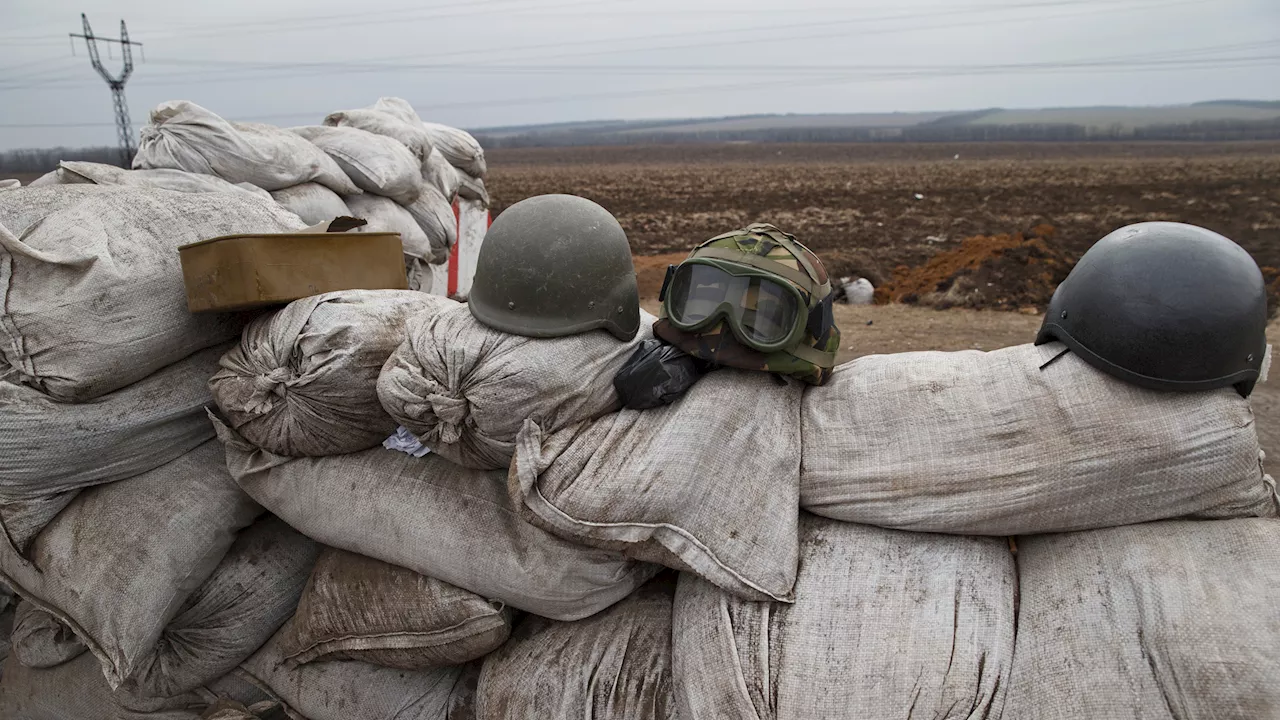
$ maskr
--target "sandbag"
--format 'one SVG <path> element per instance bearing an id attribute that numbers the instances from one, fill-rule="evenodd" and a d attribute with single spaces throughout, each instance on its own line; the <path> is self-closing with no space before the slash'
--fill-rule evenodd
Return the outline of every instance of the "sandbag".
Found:
<path id="1" fill-rule="evenodd" d="M 165 628 L 156 645 L 123 687 L 138 697 L 170 697 L 199 688 L 225 675 L 254 653 L 292 616 L 311 570 L 322 548 L 275 517 L 266 516 L 242 532 L 210 577 L 188 598 L 179 612 Z"/>
<path id="2" fill-rule="evenodd" d="M 328 293 L 297 300 L 277 312 L 260 317 L 244 329 L 240 343 L 223 356 L 220 368 L 208 383 L 215 402 L 237 432 L 251 443 L 276 454 L 293 456 L 344 454 L 375 447 L 396 430 L 397 424 L 380 406 L 375 385 L 383 364 L 404 338 L 405 322 L 416 313 L 434 313 L 458 304 L 450 300 L 414 291 L 382 290 L 353 290 Z"/>
<path id="3" fill-rule="evenodd" d="M 997 535 L 1086 529 L 1182 517 L 1215 518 L 1276 515 L 1275 483 L 1261 468 L 1257 433 L 1249 403 L 1231 388 L 1197 393 L 1157 392 L 1126 384 L 1095 369 L 1057 343 L 1040 346 L 1022 345 L 991 352 L 918 352 L 863 357 L 837 368 L 827 386 L 807 390 L 802 412 L 804 447 L 800 496 L 803 508 L 834 519 L 919 531 Z"/>
<path id="4" fill-rule="evenodd" d="M 476 139 L 469 133 L 460 129 L 441 124 L 424 122 L 423 125 L 435 148 L 439 150 L 451 165 L 476 178 L 484 179 L 487 175 L 487 166 L 483 149 Z"/>
<path id="5" fill-rule="evenodd" d="M 380 97 L 369 109 L 389 113 L 401 121 L 412 124 L 422 124 L 421 119 L 410 103 L 402 98 L 394 97 Z"/>
<path id="6" fill-rule="evenodd" d="M 432 149 L 431 139 L 423 126 L 418 123 L 407 122 L 391 113 L 375 109 L 356 109 L 330 113 L 323 121 L 323 125 L 333 127 L 351 127 L 391 138 L 399 142 L 409 149 L 419 162 L 427 157 Z"/>
<path id="7" fill-rule="evenodd" d="M 1016 573 L 1006 540 L 901 532 L 822 519 L 805 513 L 801 518 L 801 559 L 794 604 L 747 602 L 733 597 L 692 574 L 681 574 L 673 610 L 673 676 L 679 716 L 686 720 L 705 718 L 1000 718 L 1014 650 Z"/>
<path id="8" fill-rule="evenodd" d="M 8 178 L 0 180 L 0 191 L 15 189 L 23 186 L 20 179 Z"/>
<path id="9" fill-rule="evenodd" d="M 459 171 L 455 169 L 438 149 L 434 149 L 422 164 L 422 173 L 425 182 L 436 188 L 447 201 L 451 202 L 456 198 L 461 182 Z"/>
<path id="10" fill-rule="evenodd" d="M 459 188 L 458 192 L 459 196 L 465 199 L 477 201 L 481 203 L 487 208 L 490 204 L 490 198 L 483 179 L 459 172 Z"/>
<path id="11" fill-rule="evenodd" d="M 444 197 L 434 184 L 428 184 L 423 187 L 421 195 L 412 203 L 405 207 L 428 239 L 431 251 L 429 261 L 434 264 L 439 264 L 447 261 L 450 248 L 457 243 L 458 219 L 449 200 Z"/>
<path id="12" fill-rule="evenodd" d="M 404 253 L 407 257 L 419 258 L 429 261 L 434 257 L 431 242 L 408 210 L 387 198 L 370 194 L 345 198 L 346 203 L 353 216 L 366 220 L 368 224 L 359 230 L 367 232 L 396 232 L 400 234 Z"/>
<path id="13" fill-rule="evenodd" d="M 229 478 L 218 442 L 210 441 L 167 464 L 136 477 L 83 491 L 36 538 L 24 558 L 4 538 L 0 538 L 0 579 L 13 587 L 26 599 L 68 625 L 99 659 L 112 689 L 134 673 L 159 640 L 166 625 L 177 614 L 186 598 L 210 576 L 233 542 L 235 534 L 262 511 Z"/>
<path id="14" fill-rule="evenodd" d="M 32 668 L 46 668 L 55 667 L 76 658 L 87 650 L 85 644 L 63 623 L 48 613 L 27 602 L 19 604 L 14 614 L 10 637 L 12 645 L 11 650 L 22 665 Z"/>
<path id="15" fill-rule="evenodd" d="M 378 395 L 385 409 L 396 421 L 417 435 L 427 447 L 456 463 L 480 469 L 508 469 L 515 449 L 515 439 L 526 419 L 535 418 L 543 432 L 553 432 L 619 409 L 619 401 L 611 380 L 633 352 L 637 343 L 652 336 L 653 316 L 641 312 L 641 329 L 632 341 L 620 341 L 603 330 L 563 337 L 535 339 L 492 330 L 475 319 L 468 308 L 460 307 L 440 314 L 418 316 L 408 323 L 406 340 L 389 358 L 378 381 Z"/>
<path id="16" fill-rule="evenodd" d="M 200 351 L 131 385 L 81 404 L 58 403 L 39 391 L 23 385 L 0 381 L 0 486 L 0 503 L 57 502 L 52 496 L 137 475 L 165 464 L 214 437 L 204 409 L 211 401 L 207 380 L 218 368 L 219 357 L 229 348 L 223 345 Z M 9 509 L 0 504 L 0 516 L 10 534 L 28 532 L 14 524 Z M 44 521 L 33 527 L 36 531 L 61 509 L 61 505 L 35 515 Z"/>
<path id="17" fill-rule="evenodd" d="M 505 472 L 483 472 L 461 468 L 434 454 L 419 458 L 382 447 L 342 456 L 288 459 L 253 447 L 220 422 L 214 424 L 226 448 L 227 467 L 244 490 L 296 529 L 324 544 L 397 565 L 520 609 L 556 619 L 571 620 L 587 617 L 619 601 L 654 573 L 654 568 L 608 551 L 584 547 L 560 539 L 520 519 L 505 492 Z"/>
<path id="18" fill-rule="evenodd" d="M 174 169 L 215 176 L 232 183 L 247 183 L 268 191 L 274 191 L 308 182 L 315 181 L 340 194 L 359 194 L 359 190 L 332 159 L 321 150 L 295 134 L 265 124 L 228 122 L 205 108 L 188 101 L 169 101 L 160 104 L 150 113 L 150 123 L 142 128 L 138 150 L 132 161 L 133 169 Z"/>
<path id="19" fill-rule="evenodd" d="M 231 233 L 288 232 L 304 228 L 302 221 L 273 202 L 244 194 L 218 193 L 178 193 L 161 190 L 75 185 L 7 191 L 0 202 L 0 363 L 0 376 L 8 369 L 8 380 L 28 384 L 60 401 L 84 402 L 131 384 L 195 352 L 235 337 L 249 317 L 243 313 L 189 313 L 177 248 L 184 244 Z"/>
<path id="20" fill-rule="evenodd" d="M 31 542 L 47 524 L 79 494 L 78 490 L 42 496 L 33 499 L 0 503 L 0 530 L 7 534 L 10 542 L 19 553 L 25 553 Z"/>
<path id="21" fill-rule="evenodd" d="M 564 538 L 589 545 L 621 551 L 634 558 L 691 571 L 745 600 L 791 600 L 798 562 L 798 494 L 801 450 L 800 423 L 801 385 L 762 372 L 724 369 L 708 374 L 672 405 L 646 411 L 625 410 L 552 434 L 544 433 L 534 420 L 528 420 L 517 439 L 517 449 L 509 479 L 511 493 L 524 518 Z"/>
<path id="22" fill-rule="evenodd" d="M 265 199 L 270 193 L 247 183 L 231 183 L 213 175 L 201 174 L 166 168 L 161 169 L 131 170 L 108 164 L 80 161 L 61 161 L 57 169 L 48 174 L 49 179 L 40 185 L 85 183 L 103 185 L 118 185 L 185 192 L 215 192 L 248 193 Z"/>
<path id="23" fill-rule="evenodd" d="M 421 161 L 403 144 L 393 138 L 352 127 L 304 126 L 289 129 L 321 149 L 338 164 L 354 184 L 366 192 L 388 197 L 403 205 L 411 203 L 418 197 L 422 186 Z"/>
<path id="24" fill-rule="evenodd" d="M 3 662 L 11 654 L 11 638 L 15 615 L 15 608 L 12 603 L 0 609 L 0 680 L 3 676 Z"/>
<path id="25" fill-rule="evenodd" d="M 275 191 L 270 194 L 274 201 L 296 215 L 309 226 L 330 221 L 337 217 L 350 216 L 351 212 L 341 197 L 324 186 L 317 183 L 305 183 L 300 185 Z"/>
<path id="26" fill-rule="evenodd" d="M 1280 615 L 1275 606 L 1280 590 L 1280 521 L 1271 518 L 1213 521 L 1170 521 L 1084 532 L 1019 538 L 1017 559 L 1020 581 L 1018 636 L 1005 716 L 1029 720 L 1060 718 L 1219 720 L 1280 717 Z"/>
<path id="27" fill-rule="evenodd" d="M 526 718 L 566 718 L 628 720 L 666 720 L 675 718 L 671 679 L 672 602 L 675 585 L 673 574 L 664 574 L 609 609 L 583 621 L 564 623 L 530 615 L 520 622 L 510 641 L 484 660 L 475 701 L 476 720 L 520 720 Z"/>
<path id="28" fill-rule="evenodd" d="M 246 661 L 237 672 L 254 682 L 308 720 L 446 720 L 461 672 L 456 666 L 426 671 L 407 671 L 354 661 L 316 662 L 300 665 L 287 662 L 281 652 L 281 638 L 291 630 L 287 624 L 261 649 Z"/>
<path id="29" fill-rule="evenodd" d="M 509 637 L 513 611 L 468 591 L 386 562 L 332 548 L 324 550 L 312 573 L 291 624 L 291 632 L 281 637 L 281 652 L 286 660 L 300 664 L 318 661 L 353 660 L 408 670 L 421 670 L 465 663 L 484 656 L 499 646 Z"/>

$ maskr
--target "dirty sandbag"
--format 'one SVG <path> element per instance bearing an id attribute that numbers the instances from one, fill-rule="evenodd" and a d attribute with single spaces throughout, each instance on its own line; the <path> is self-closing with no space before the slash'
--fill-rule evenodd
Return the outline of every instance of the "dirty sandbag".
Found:
<path id="1" fill-rule="evenodd" d="M 664 573 L 618 604 L 590 618 L 568 624 L 530 615 L 519 623 L 510 641 L 484 660 L 477 689 L 475 707 L 475 720 L 521 720 L 525 718 L 608 718 L 616 720 L 670 720 L 676 717 L 671 683 L 672 617 L 675 573 Z"/>
<path id="2" fill-rule="evenodd" d="M 395 115 L 382 110 L 370 109 L 356 109 L 330 113 L 321 124 L 332 127 L 352 127 L 394 139 L 407 147 L 420 162 L 430 154 L 432 147 L 430 137 L 421 124 L 404 121 Z"/>
<path id="3" fill-rule="evenodd" d="M 573 620 L 592 615 L 622 599 L 655 573 L 655 568 L 612 552 L 587 547 L 561 539 L 520 519 L 505 488 L 506 470 L 484 472 L 460 467 L 434 453 L 420 459 L 381 447 L 341 456 L 288 459 L 253 447 L 216 419 L 215 427 L 226 446 L 226 464 L 242 488 L 283 520 L 320 543 L 400 566 L 523 610 L 556 619 Z"/>
<path id="4" fill-rule="evenodd" d="M 1280 522 L 1271 518 L 1200 521 L 1165 521 L 1098 530 L 1018 538 L 1019 600 L 1018 636 L 1004 717 L 1032 720 L 1064 720 L 1068 718 L 1106 718 L 1116 720 L 1189 720 L 1275 718 L 1280 709 L 1280 618 L 1275 603 L 1280 591 Z"/>
<path id="5" fill-rule="evenodd" d="M 249 705 L 229 699 L 219 699 L 208 708 L 201 717 L 201 720 L 291 720 L 297 715 L 291 716 L 288 709 L 281 703 L 273 700 L 269 700 Z"/>
<path id="6" fill-rule="evenodd" d="M 283 657 L 294 663 L 340 660 L 356 660 L 388 667 L 417 670 L 461 664 L 484 656 L 504 643 L 510 634 L 513 611 L 468 591 L 399 566 L 330 547 L 324 551 L 310 576 L 288 633 L 281 637 Z"/>
<path id="7" fill-rule="evenodd" d="M 55 667 L 71 660 L 88 650 L 85 644 L 62 622 L 29 602 L 19 603 L 14 617 L 11 640 L 12 644 L 11 652 L 15 654 L 22 665 L 31 668 L 46 668 Z"/>
<path id="8" fill-rule="evenodd" d="M 680 718 L 687 720 L 710 718 L 1000 718 L 1014 655 L 1016 572 L 1006 539 L 904 532 L 834 521 L 802 513 L 800 523 L 801 559 L 794 604 L 751 602 L 736 598 L 692 574 L 681 573 L 673 611 L 673 680 Z"/>
<path id="9" fill-rule="evenodd" d="M 461 178 L 459 171 L 449 164 L 442 153 L 438 149 L 434 149 L 423 163 L 422 172 L 424 181 L 437 189 L 446 200 L 452 203 L 458 194 Z"/>
<path id="10" fill-rule="evenodd" d="M 459 172 L 459 178 L 460 184 L 458 192 L 459 196 L 465 199 L 477 201 L 488 207 L 490 203 L 490 198 L 483 179 Z"/>
<path id="11" fill-rule="evenodd" d="M 400 142 L 392 138 L 352 127 L 303 126 L 289 129 L 314 144 L 334 159 L 352 181 L 366 192 L 388 197 L 403 205 L 412 202 L 419 195 L 423 180 L 420 168 L 421 161 Z"/>
<path id="12" fill-rule="evenodd" d="M 516 437 L 527 418 L 537 417 L 542 430 L 549 433 L 617 410 L 621 404 L 611 381 L 642 340 L 652 337 L 653 316 L 642 311 L 639 333 L 631 341 L 621 341 L 603 330 L 555 338 L 532 338 L 501 332 L 479 322 L 465 306 L 437 314 L 419 316 L 410 321 L 405 342 L 389 358 L 378 381 L 378 397 L 390 415 L 420 438 L 427 447 L 458 464 L 479 469 L 507 469 L 514 453 Z"/>
<path id="13" fill-rule="evenodd" d="M 176 169 L 161 169 L 131 170 L 108 164 L 80 161 L 61 161 L 57 169 L 51 173 L 51 180 L 45 184 L 74 184 L 83 183 L 103 185 L 117 185 L 168 190 L 179 192 L 218 192 L 247 193 L 266 198 L 268 192 L 246 183 L 232 183 L 213 175 L 199 174 Z"/>
<path id="14" fill-rule="evenodd" d="M 287 233 L 305 228 L 304 222 L 272 201 L 240 193 L 185 193 L 130 187 L 76 185 L 10 190 L 0 198 L 0 264 L 8 269 L 0 277 L 0 361 L 10 372 L 7 380 L 27 384 L 62 402 L 84 402 L 136 382 L 196 352 L 237 336 L 250 317 L 240 313 L 189 313 L 178 251 L 179 246 L 233 233 Z"/>
<path id="15" fill-rule="evenodd" d="M 1127 384 L 1095 369 L 1059 343 L 1021 345 L 996 351 L 918 352 L 865 356 L 836 368 L 827 386 L 806 390 L 802 411 L 804 447 L 800 505 L 814 513 L 841 520 L 916 531 L 993 535 L 1079 530 L 1184 517 L 1217 518 L 1277 515 L 1275 483 L 1261 467 L 1256 424 L 1248 401 L 1230 388 L 1194 393 L 1158 392 Z"/>
<path id="16" fill-rule="evenodd" d="M 333 160 L 320 149 L 293 133 L 264 124 L 228 122 L 207 109 L 187 101 L 168 101 L 151 111 L 150 123 L 141 130 L 138 150 L 132 162 L 133 169 L 152 169 L 167 168 L 216 176 L 233 183 L 245 182 L 268 191 L 273 191 L 312 181 L 318 182 L 341 194 L 356 194 L 360 191 Z"/>
<path id="17" fill-rule="evenodd" d="M 457 128 L 441 124 L 424 122 L 423 124 L 435 147 L 441 152 L 451 165 L 472 176 L 483 180 L 487 175 L 487 166 L 483 148 L 470 133 Z"/>
<path id="18" fill-rule="evenodd" d="M 525 519 L 561 537 L 590 546 L 618 550 L 634 558 L 692 572 L 746 600 L 791 600 L 798 560 L 797 527 L 801 441 L 799 422 L 802 387 L 797 381 L 782 382 L 763 372 L 725 368 L 709 374 L 672 405 L 644 411 L 625 410 L 554 433 L 545 433 L 534 420 L 527 421 L 517 440 L 517 451 L 507 481 Z"/>
<path id="19" fill-rule="evenodd" d="M 280 455 L 338 455 L 375 447 L 395 430 L 397 423 L 382 409 L 375 386 L 384 361 L 403 342 L 407 320 L 421 313 L 436 313 L 458 305 L 454 301 L 420 292 L 392 290 L 353 290 L 328 293 L 298 300 L 273 313 L 258 318 L 245 329 L 240 342 L 221 359 L 220 368 L 208 383 L 216 404 L 239 434 L 254 445 Z"/>
<path id="20" fill-rule="evenodd" d="M 864 305 L 873 303 L 875 289 L 871 282 L 865 278 L 858 278 L 843 285 L 845 303 L 856 305 Z"/>
<path id="21" fill-rule="evenodd" d="M 407 123 L 416 124 L 422 124 L 420 117 L 409 102 L 401 98 L 395 97 L 380 97 L 369 109 L 376 110 L 388 113 Z"/>
<path id="22" fill-rule="evenodd" d="M 351 212 L 340 195 L 317 183 L 306 183 L 275 191 L 270 194 L 274 201 L 295 214 L 309 226 L 328 222 L 338 217 L 351 215 Z"/>
<path id="23" fill-rule="evenodd" d="M 275 517 L 266 515 L 241 532 L 213 573 L 192 593 L 122 689 L 134 697 L 170 697 L 196 689 L 223 677 L 256 651 L 292 616 L 311 570 L 322 548 Z"/>
<path id="24" fill-rule="evenodd" d="M 649 339 L 642 342 L 631 357 L 614 378 L 614 386 L 623 408 L 637 410 L 654 408 L 669 404 L 682 396 L 710 368 L 707 364 L 658 339 Z"/>
<path id="25" fill-rule="evenodd" d="M 25 553 L 31 542 L 50 521 L 78 495 L 79 489 L 65 492 L 52 494 L 31 499 L 0 503 L 0 523 L 13 546 L 20 553 Z"/>
<path id="26" fill-rule="evenodd" d="M 23 666 L 12 653 L 5 662 L 0 678 L 0 716 L 8 720 L 165 720 L 198 720 L 204 707 L 200 698 L 193 696 L 172 699 L 148 701 L 135 705 L 138 709 L 125 708 L 108 686 L 96 659 L 89 653 L 83 653 L 74 659 L 52 668 L 37 669 Z"/>
<path id="27" fill-rule="evenodd" d="M 366 220 L 368 224 L 357 231 L 364 232 L 396 232 L 400 234 L 404 254 L 409 257 L 418 258 L 428 261 L 434 259 L 432 243 L 409 211 L 390 199 L 372 194 L 347 197 L 345 201 L 353 216 Z"/>
<path id="28" fill-rule="evenodd" d="M 0 580 L 15 587 L 26 600 L 51 613 L 74 631 L 100 660 L 111 687 L 118 687 L 154 649 L 165 628 L 194 590 L 213 573 L 240 529 L 248 525 L 262 510 L 236 486 L 227 471 L 219 443 L 210 441 L 167 464 L 143 474 L 81 492 L 33 541 L 25 558 L 6 544 L 0 546 Z"/>
<path id="29" fill-rule="evenodd" d="M 10 598 L 8 606 L 0 607 L 0 664 L 11 654 L 11 638 L 14 621 L 15 609 L 12 598 Z M 2 605 L 5 597 L 3 587 L 0 585 L 0 605 Z M 3 666 L 0 666 L 0 679 L 2 679 Z"/>
<path id="30" fill-rule="evenodd" d="M 0 179 L 0 191 L 14 189 L 21 187 L 22 185 L 21 180 L 10 178 L 8 179 Z"/>
<path id="31" fill-rule="evenodd" d="M 406 208 L 428 239 L 431 253 L 428 259 L 431 264 L 442 264 L 448 261 L 450 249 L 457 243 L 458 220 L 451 203 L 433 184 L 427 184 L 418 198 Z"/>

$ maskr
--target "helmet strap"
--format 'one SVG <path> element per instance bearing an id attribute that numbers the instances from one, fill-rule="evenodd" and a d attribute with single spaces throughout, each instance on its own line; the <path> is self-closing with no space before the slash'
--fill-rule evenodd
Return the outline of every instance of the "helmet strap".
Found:
<path id="1" fill-rule="evenodd" d="M 792 356 L 821 368 L 828 369 L 834 367 L 837 353 L 817 350 L 818 349 L 806 345 L 802 345 L 782 352 Z"/>

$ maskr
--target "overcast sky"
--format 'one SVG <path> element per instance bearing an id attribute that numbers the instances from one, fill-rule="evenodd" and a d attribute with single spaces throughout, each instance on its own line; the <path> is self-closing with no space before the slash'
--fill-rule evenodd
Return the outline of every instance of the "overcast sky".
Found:
<path id="1" fill-rule="evenodd" d="M 731 0 L 470 0 L 466 2 L 387 0 L 231 0 L 198 3 L 150 0 L 2 0 L 0 10 L 0 148 L 115 144 L 110 91 L 90 66 L 83 43 L 66 37 L 80 30 L 79 12 L 86 11 L 97 35 L 117 38 L 122 17 L 133 40 L 145 43 L 126 91 L 136 133 L 154 105 L 173 98 L 194 101 L 226 117 L 290 125 L 318 123 L 327 112 L 368 105 L 384 94 L 410 100 L 425 119 L 471 128 L 574 120 L 691 117 L 766 113 L 869 112 L 1121 104 L 1158 105 L 1226 98 L 1280 99 L 1280 0 Z M 104 64 L 117 74 L 121 66 L 119 48 L 100 43 Z"/>

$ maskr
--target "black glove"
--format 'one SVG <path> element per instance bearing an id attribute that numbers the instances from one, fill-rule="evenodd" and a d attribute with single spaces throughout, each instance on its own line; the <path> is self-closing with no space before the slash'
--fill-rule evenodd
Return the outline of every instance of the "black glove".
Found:
<path id="1" fill-rule="evenodd" d="M 669 404 L 680 398 L 709 368 L 708 364 L 699 361 L 675 347 L 656 339 L 650 339 L 641 342 L 631 357 L 614 378 L 614 386 L 625 408 L 632 409 L 650 409 Z"/>

